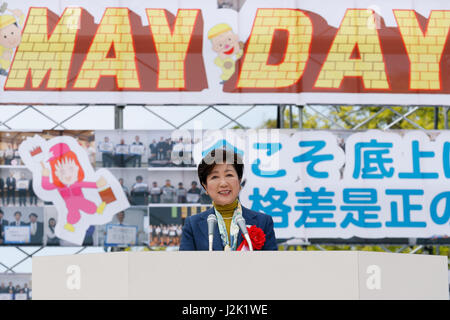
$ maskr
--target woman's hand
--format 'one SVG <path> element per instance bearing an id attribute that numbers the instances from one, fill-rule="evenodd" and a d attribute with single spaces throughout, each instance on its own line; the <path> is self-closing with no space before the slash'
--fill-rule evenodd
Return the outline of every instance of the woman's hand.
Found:
<path id="1" fill-rule="evenodd" d="M 50 171 L 46 168 L 43 162 L 41 160 L 40 164 L 41 162 L 42 170 L 42 176 L 47 177 L 50 175 Z"/>
<path id="2" fill-rule="evenodd" d="M 107 184 L 106 180 L 102 177 L 101 177 L 97 180 L 96 184 L 98 189 L 105 187 Z"/>

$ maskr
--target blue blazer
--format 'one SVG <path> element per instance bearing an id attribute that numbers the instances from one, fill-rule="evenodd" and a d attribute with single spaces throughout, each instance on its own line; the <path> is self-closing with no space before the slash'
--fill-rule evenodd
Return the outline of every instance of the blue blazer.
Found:
<path id="1" fill-rule="evenodd" d="M 215 212 L 213 207 L 203 212 L 186 218 L 182 231 L 181 241 L 179 251 L 193 251 L 204 250 L 209 251 L 207 217 Z M 274 230 L 272 216 L 250 210 L 242 206 L 242 215 L 248 226 L 255 225 L 264 231 L 266 238 L 263 248 L 260 250 L 278 250 Z M 223 251 L 224 248 L 218 227 L 216 226 L 214 233 L 213 248 L 214 251 Z M 237 248 L 242 243 L 243 237 L 241 232 L 239 232 L 237 244 Z"/>

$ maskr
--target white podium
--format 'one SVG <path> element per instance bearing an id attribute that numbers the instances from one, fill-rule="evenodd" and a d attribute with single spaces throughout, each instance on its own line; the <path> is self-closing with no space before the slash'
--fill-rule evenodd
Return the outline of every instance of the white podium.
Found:
<path id="1" fill-rule="evenodd" d="M 33 299 L 140 299 L 163 300 L 282 300 L 317 299 L 449 299 L 447 256 L 438 256 L 350 251 L 330 251 L 326 252 L 310 251 L 280 251 L 278 252 L 129 252 L 33 257 L 32 275 L 33 291 Z"/>

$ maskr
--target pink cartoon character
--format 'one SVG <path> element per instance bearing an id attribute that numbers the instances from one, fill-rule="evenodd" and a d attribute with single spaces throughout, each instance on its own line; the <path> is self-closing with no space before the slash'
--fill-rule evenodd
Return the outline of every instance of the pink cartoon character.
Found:
<path id="1" fill-rule="evenodd" d="M 63 228 L 73 233 L 75 230 L 74 226 L 81 218 L 81 212 L 91 215 L 97 213 L 102 214 L 106 204 L 103 200 L 98 206 L 92 201 L 86 199 L 83 194 L 82 189 L 86 188 L 99 189 L 103 188 L 107 183 L 105 179 L 101 177 L 95 182 L 84 181 L 85 175 L 76 155 L 69 147 L 66 143 L 59 143 L 50 148 L 52 156 L 48 161 L 51 168 L 51 172 L 52 182 L 50 182 L 50 171 L 41 161 L 42 171 L 42 188 L 45 190 L 57 190 L 64 201 L 68 211 L 67 216 L 67 222 Z"/>

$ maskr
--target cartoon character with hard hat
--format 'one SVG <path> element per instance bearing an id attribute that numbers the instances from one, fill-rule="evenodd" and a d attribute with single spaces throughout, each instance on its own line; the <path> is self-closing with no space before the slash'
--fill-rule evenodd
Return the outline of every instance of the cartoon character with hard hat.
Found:
<path id="1" fill-rule="evenodd" d="M 222 69 L 221 79 L 222 79 L 221 84 L 230 79 L 235 71 L 235 61 L 241 58 L 243 54 L 244 43 L 240 41 L 238 35 L 234 33 L 231 27 L 227 23 L 222 23 L 216 25 L 209 30 L 208 35 L 208 39 L 210 39 L 212 43 L 212 49 L 218 54 L 214 62 L 218 66 Z"/>
<path id="2" fill-rule="evenodd" d="M 105 202 L 101 202 L 99 206 L 84 197 L 82 190 L 84 188 L 90 188 L 99 189 L 104 187 L 107 183 L 102 176 L 97 182 L 84 181 L 85 177 L 83 169 L 78 160 L 77 156 L 69 147 L 66 143 L 59 143 L 50 148 L 52 156 L 48 161 L 50 165 L 53 182 L 50 182 L 50 170 L 46 168 L 43 162 L 41 162 L 42 170 L 42 188 L 45 190 L 57 190 L 64 201 L 68 211 L 67 216 L 67 222 L 63 228 L 74 233 L 74 225 L 80 220 L 81 216 L 80 211 L 90 214 L 102 214 L 106 204 Z"/>
<path id="3" fill-rule="evenodd" d="M 21 30 L 19 26 L 23 24 L 24 19 L 24 15 L 20 9 L 10 10 L 6 9 L 5 2 L 0 9 L 1 12 L 9 11 L 13 15 L 5 14 L 0 15 L 0 75 L 7 76 L 10 67 L 14 49 L 17 48 L 21 41 Z"/>

